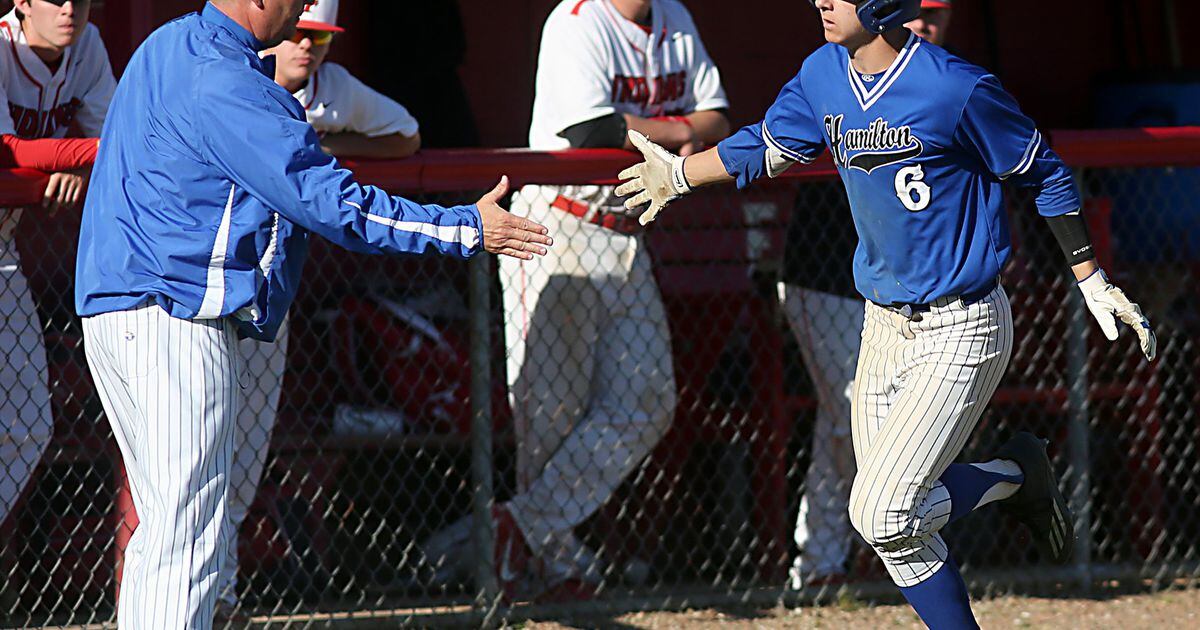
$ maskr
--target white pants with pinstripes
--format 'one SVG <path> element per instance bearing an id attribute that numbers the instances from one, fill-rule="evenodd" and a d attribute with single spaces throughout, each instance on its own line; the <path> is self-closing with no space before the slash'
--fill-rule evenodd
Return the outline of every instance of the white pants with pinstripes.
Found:
<path id="1" fill-rule="evenodd" d="M 173 318 L 155 304 L 133 309 L 84 318 L 83 325 L 88 363 L 127 470 L 132 496 L 140 521 L 126 550 L 121 593 L 118 608 L 118 625 L 124 630 L 212 628 L 219 565 L 233 536 L 226 508 L 237 403 L 237 338 L 230 320 L 185 320 Z"/>
<path id="2" fill-rule="evenodd" d="M 938 571 L 949 553 L 939 531 L 949 521 L 950 497 L 938 479 L 959 454 L 1006 370 L 1013 344 L 1012 316 L 1006 294 L 999 286 L 983 299 L 971 304 L 948 298 L 937 301 L 916 321 L 868 301 L 851 413 L 857 473 L 851 492 L 849 513 L 852 525 L 879 554 L 896 584 L 903 587 L 918 584 Z"/>

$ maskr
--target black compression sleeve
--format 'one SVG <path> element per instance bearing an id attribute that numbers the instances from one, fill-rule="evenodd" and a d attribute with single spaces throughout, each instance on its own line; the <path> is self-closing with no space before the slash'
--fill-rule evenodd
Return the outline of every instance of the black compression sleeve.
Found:
<path id="1" fill-rule="evenodd" d="M 574 125 L 562 131 L 558 135 L 568 140 L 572 148 L 621 148 L 625 146 L 627 126 L 624 116 L 618 113 L 614 113 L 597 118 Z"/>
<path id="2" fill-rule="evenodd" d="M 1073 266 L 1094 258 L 1094 254 L 1092 245 L 1085 221 L 1081 213 L 1075 212 L 1069 214 L 1047 218 L 1047 222 L 1062 250 L 1069 264 Z"/>

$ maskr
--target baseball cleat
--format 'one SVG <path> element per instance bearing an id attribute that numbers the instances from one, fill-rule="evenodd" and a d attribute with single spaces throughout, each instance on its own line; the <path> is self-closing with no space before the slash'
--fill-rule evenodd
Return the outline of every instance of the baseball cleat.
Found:
<path id="1" fill-rule="evenodd" d="M 1058 564 L 1066 564 L 1071 560 L 1074 544 L 1074 527 L 1073 516 L 1060 488 L 1046 449 L 1048 442 L 1027 432 L 1021 432 L 1016 435 L 997 452 L 995 458 L 1013 460 L 1023 470 L 1024 482 L 1015 494 L 1001 503 L 1001 507 L 1029 527 L 1041 555 Z"/>
<path id="2" fill-rule="evenodd" d="M 525 574 L 530 559 L 531 553 L 518 526 L 505 505 L 495 505 L 492 509 L 495 536 L 494 543 L 494 556 L 495 568 L 501 590 L 509 601 L 515 601 L 520 585 L 520 581 Z"/>

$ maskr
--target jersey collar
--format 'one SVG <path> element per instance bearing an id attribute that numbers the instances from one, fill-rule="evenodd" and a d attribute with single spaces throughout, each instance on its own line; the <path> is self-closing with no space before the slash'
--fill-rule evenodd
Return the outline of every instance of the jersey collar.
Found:
<path id="1" fill-rule="evenodd" d="M 917 51 L 923 41 L 911 31 L 907 42 L 896 58 L 889 67 L 876 81 L 869 85 L 863 82 L 859 74 L 853 67 L 848 54 L 846 56 L 847 75 L 851 90 L 854 94 L 863 111 L 866 111 L 880 99 L 896 81 L 903 72 Z"/>
<path id="2" fill-rule="evenodd" d="M 15 10 L 0 19 L 0 28 L 4 29 L 19 69 L 33 85 L 42 89 L 52 87 L 63 82 L 68 73 L 67 69 L 71 61 L 74 45 L 66 47 L 55 72 L 51 72 L 49 68 L 27 43 L 19 21 L 16 17 Z"/>

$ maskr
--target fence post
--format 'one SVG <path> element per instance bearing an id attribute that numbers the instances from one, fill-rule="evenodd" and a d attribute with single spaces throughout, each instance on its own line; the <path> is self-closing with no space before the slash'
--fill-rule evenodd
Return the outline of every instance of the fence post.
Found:
<path id="1" fill-rule="evenodd" d="M 499 587 L 494 568 L 493 548 L 495 535 L 491 513 L 494 498 L 493 475 L 493 424 L 491 414 L 491 310 L 490 303 L 492 258 L 490 254 L 479 253 L 469 263 L 470 357 L 471 378 L 470 397 L 472 417 L 471 444 L 472 494 L 472 541 L 476 550 L 475 579 L 478 596 L 475 606 L 484 612 L 483 627 L 490 627 L 494 624 L 499 602 Z"/>
<path id="2" fill-rule="evenodd" d="M 1069 271 L 1066 275 L 1067 287 L 1068 331 L 1066 340 L 1068 392 L 1068 459 L 1071 469 L 1069 500 L 1075 514 L 1074 562 L 1080 585 L 1085 592 L 1089 592 L 1092 584 L 1091 565 L 1092 535 L 1092 484 L 1090 466 L 1090 427 L 1088 353 L 1089 314 L 1081 293 L 1074 287 L 1075 279 Z M 1086 196 L 1085 172 L 1077 168 L 1075 174 L 1082 191 Z"/>

